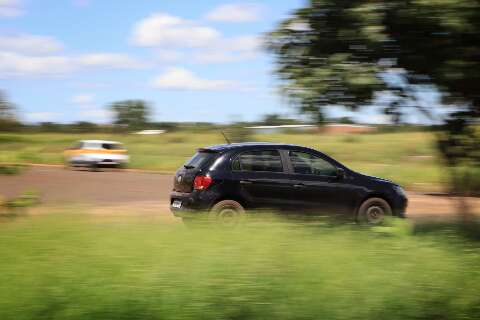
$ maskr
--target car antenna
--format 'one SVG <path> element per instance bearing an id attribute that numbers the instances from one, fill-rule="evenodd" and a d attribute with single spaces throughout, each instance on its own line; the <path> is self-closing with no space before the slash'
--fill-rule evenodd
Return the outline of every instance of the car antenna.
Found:
<path id="1" fill-rule="evenodd" d="M 222 134 L 227 143 L 227 144 L 231 144 L 230 140 L 228 138 L 222 130 L 221 129 L 221 134 Z"/>

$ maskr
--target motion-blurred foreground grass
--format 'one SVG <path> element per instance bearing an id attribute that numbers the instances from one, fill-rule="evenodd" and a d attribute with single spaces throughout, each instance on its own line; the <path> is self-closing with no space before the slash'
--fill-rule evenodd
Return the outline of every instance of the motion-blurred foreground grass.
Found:
<path id="1" fill-rule="evenodd" d="M 365 173 L 392 179 L 409 188 L 432 190 L 431 188 L 446 184 L 447 177 L 439 162 L 435 148 L 433 134 L 425 132 L 405 132 L 401 133 L 342 135 L 330 135 L 309 133 L 283 134 L 265 134 L 252 136 L 253 140 L 298 144 L 312 147 L 327 153 L 351 168 Z M 134 168 L 173 172 L 191 156 L 197 148 L 225 142 L 219 132 L 195 132 L 185 131 L 153 136 L 110 134 L 0 134 L 0 163 L 28 163 L 59 164 L 63 163 L 63 150 L 77 140 L 84 139 L 104 139 L 121 141 L 129 148 L 131 159 L 130 167 Z"/>
<path id="2" fill-rule="evenodd" d="M 226 229 L 210 226 L 187 228 L 181 224 L 163 224 L 151 217 L 98 217 L 65 213 L 61 215 L 29 217 L 0 223 L 0 319 L 130 319 L 415 319 L 477 319 L 480 314 L 480 248 L 477 243 L 470 243 L 452 231 L 415 234 L 405 221 L 396 221 L 393 226 L 362 229 L 357 226 L 334 226 L 321 223 L 259 219 L 234 229 Z"/>

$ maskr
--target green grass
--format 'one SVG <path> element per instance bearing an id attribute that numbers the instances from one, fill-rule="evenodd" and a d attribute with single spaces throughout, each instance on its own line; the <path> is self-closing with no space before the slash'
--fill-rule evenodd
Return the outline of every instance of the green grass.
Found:
<path id="1" fill-rule="evenodd" d="M 388 178 L 410 188 L 421 189 L 431 189 L 445 184 L 447 177 L 439 162 L 434 145 L 433 134 L 424 132 L 348 135 L 294 134 L 281 134 L 257 135 L 253 137 L 256 141 L 284 142 L 309 146 L 325 152 L 355 170 L 369 174 Z M 81 139 L 105 139 L 123 141 L 129 149 L 131 157 L 130 167 L 134 168 L 173 172 L 188 158 L 192 156 L 197 148 L 214 144 L 224 143 L 222 136 L 216 132 L 198 132 L 178 132 L 155 136 L 96 134 L 0 134 L 0 162 L 25 163 L 61 164 L 63 160 L 62 151 L 75 141 Z"/>
<path id="2" fill-rule="evenodd" d="M 61 215 L 22 218 L 0 222 L 0 320 L 45 319 L 129 319 L 400 319 L 477 319 L 480 312 L 480 249 L 477 243 L 469 243 L 452 231 L 413 235 L 410 226 L 401 220 L 390 226 L 364 229 L 354 226 L 333 226 L 320 222 L 301 223 L 297 221 L 257 220 L 236 229 L 223 229 L 213 226 L 187 228 L 180 224 L 163 224 L 154 217 L 97 217 L 65 212 Z"/>

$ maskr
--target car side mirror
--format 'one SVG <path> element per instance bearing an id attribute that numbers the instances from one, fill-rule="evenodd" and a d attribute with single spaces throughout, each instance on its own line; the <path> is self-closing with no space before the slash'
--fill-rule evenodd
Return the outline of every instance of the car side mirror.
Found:
<path id="1" fill-rule="evenodd" d="M 345 176 L 345 170 L 342 168 L 337 168 L 336 172 L 337 178 L 341 179 L 345 178 L 346 174 Z"/>

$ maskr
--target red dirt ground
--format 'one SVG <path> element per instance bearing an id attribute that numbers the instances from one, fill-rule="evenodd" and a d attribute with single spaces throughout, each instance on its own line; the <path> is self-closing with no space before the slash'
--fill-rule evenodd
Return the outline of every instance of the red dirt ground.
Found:
<path id="1" fill-rule="evenodd" d="M 72 171 L 56 167 L 50 167 L 34 166 L 19 175 L 7 176 L 0 176 L 0 195 L 8 198 L 16 196 L 27 190 L 36 190 L 40 193 L 43 204 L 56 206 L 65 205 L 85 205 L 98 207 L 96 211 L 104 212 L 106 207 L 116 208 L 115 212 L 123 208 L 135 208 L 143 212 L 155 212 L 162 211 L 163 215 L 168 214 L 169 198 L 173 177 L 169 175 L 159 174 L 148 172 L 109 170 L 94 172 L 79 170 Z M 413 218 L 445 218 L 454 217 L 458 203 L 458 199 L 450 197 L 434 196 L 417 193 L 409 193 L 409 202 L 408 215 Z M 471 208 L 475 213 L 480 214 L 480 198 L 468 198 L 467 200 Z"/>

